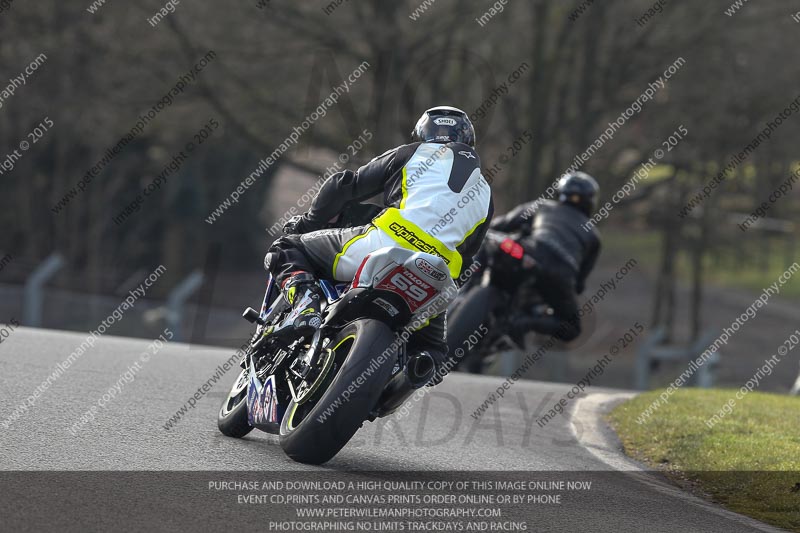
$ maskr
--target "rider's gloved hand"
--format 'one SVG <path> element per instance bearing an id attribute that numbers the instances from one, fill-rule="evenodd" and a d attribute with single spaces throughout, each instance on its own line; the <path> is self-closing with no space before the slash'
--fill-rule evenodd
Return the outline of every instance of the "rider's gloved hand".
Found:
<path id="1" fill-rule="evenodd" d="M 319 224 L 309 221 L 305 214 L 301 215 L 296 215 L 286 222 L 283 229 L 284 233 L 288 235 L 292 235 L 303 234 L 315 231 L 321 228 Z"/>

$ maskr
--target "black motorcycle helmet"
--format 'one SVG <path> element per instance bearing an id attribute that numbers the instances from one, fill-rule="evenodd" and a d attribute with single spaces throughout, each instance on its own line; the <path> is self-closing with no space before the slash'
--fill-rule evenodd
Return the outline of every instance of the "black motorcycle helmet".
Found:
<path id="1" fill-rule="evenodd" d="M 599 190 L 599 186 L 596 180 L 591 176 L 583 172 L 569 172 L 560 178 L 557 188 L 559 194 L 558 198 L 561 203 L 572 205 L 586 214 L 586 216 L 591 216 L 596 207 Z"/>
<path id="2" fill-rule="evenodd" d="M 412 142 L 435 142 L 439 143 L 456 142 L 475 147 L 475 130 L 467 114 L 463 111 L 454 107 L 446 106 L 438 106 L 426 110 L 418 120 L 412 132 Z"/>

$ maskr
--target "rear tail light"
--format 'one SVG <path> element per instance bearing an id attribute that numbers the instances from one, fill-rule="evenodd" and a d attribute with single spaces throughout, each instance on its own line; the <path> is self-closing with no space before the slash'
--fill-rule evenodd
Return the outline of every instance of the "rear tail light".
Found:
<path id="1" fill-rule="evenodd" d="M 500 244 L 500 249 L 509 255 L 516 259 L 522 259 L 524 254 L 524 250 L 522 246 L 518 243 L 512 239 L 508 238 Z"/>

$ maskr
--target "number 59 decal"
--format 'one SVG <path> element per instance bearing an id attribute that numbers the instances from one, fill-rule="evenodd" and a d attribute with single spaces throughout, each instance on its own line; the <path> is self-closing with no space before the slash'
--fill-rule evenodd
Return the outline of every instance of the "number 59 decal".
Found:
<path id="1" fill-rule="evenodd" d="M 379 282 L 376 288 L 391 291 L 401 296 L 407 303 L 411 312 L 414 312 L 436 294 L 437 290 L 432 286 L 402 266 L 399 266 L 393 270 L 384 278 Z"/>

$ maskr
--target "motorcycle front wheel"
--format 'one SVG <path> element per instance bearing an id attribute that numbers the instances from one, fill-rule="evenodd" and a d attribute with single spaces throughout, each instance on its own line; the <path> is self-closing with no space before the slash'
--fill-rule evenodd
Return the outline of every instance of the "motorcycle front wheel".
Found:
<path id="1" fill-rule="evenodd" d="M 461 358 L 454 367 L 472 373 L 482 373 L 483 361 L 482 346 L 469 346 L 467 339 L 483 326 L 489 326 L 489 316 L 497 296 L 495 295 L 496 289 L 490 286 L 478 286 L 467 292 L 458 308 L 452 313 L 448 313 L 447 340 L 451 357 Z"/>
<path id="2" fill-rule="evenodd" d="M 234 383 L 228 395 L 223 402 L 218 413 L 218 428 L 224 435 L 235 438 L 241 438 L 248 434 L 253 428 L 248 422 L 247 399 L 248 369 L 243 369 Z"/>

